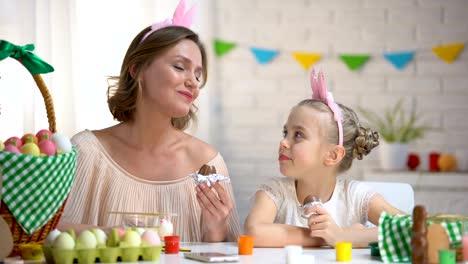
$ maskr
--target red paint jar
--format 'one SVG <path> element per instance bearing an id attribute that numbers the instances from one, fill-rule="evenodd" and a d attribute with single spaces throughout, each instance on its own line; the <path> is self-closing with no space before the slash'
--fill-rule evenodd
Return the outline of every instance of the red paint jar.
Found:
<path id="1" fill-rule="evenodd" d="M 178 254 L 179 252 L 179 243 L 180 239 L 179 236 L 166 236 L 164 237 L 165 245 L 165 254 Z"/>
<path id="2" fill-rule="evenodd" d="M 429 155 L 429 170 L 432 172 L 436 172 L 440 170 L 438 165 L 438 161 L 440 154 L 440 153 L 435 152 L 431 152 Z"/>

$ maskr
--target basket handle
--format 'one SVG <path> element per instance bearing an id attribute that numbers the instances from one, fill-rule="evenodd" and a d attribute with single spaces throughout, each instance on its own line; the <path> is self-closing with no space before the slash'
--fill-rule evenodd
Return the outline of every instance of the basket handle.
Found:
<path id="1" fill-rule="evenodd" d="M 45 83 L 40 74 L 33 74 L 32 76 L 42 95 L 46 109 L 49 126 L 49 130 L 53 133 L 57 132 L 56 131 L 56 119 L 54 107 L 52 98 L 50 93 L 45 84 Z"/>
<path id="2" fill-rule="evenodd" d="M 39 89 L 44 100 L 49 125 L 49 129 L 52 133 L 56 133 L 56 118 L 55 114 L 54 107 L 51 95 L 47 87 L 40 74 L 45 73 L 53 72 L 54 68 L 32 52 L 35 48 L 33 44 L 29 44 L 22 46 L 15 45 L 9 42 L 4 40 L 0 40 L 0 61 L 8 57 L 11 57 L 19 61 L 31 74 L 36 84 Z"/>

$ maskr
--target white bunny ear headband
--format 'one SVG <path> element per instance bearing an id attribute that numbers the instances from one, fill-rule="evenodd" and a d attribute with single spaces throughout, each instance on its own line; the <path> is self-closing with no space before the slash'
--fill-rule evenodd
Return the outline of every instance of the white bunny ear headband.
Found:
<path id="1" fill-rule="evenodd" d="M 310 79 L 311 79 L 311 87 L 313 92 L 312 99 L 321 101 L 327 105 L 333 113 L 335 121 L 337 122 L 339 137 L 339 145 L 343 146 L 343 138 L 342 117 L 342 113 L 340 108 L 334 100 L 332 93 L 327 91 L 324 78 L 323 72 L 319 72 L 317 77 L 314 68 L 312 68 Z"/>
<path id="2" fill-rule="evenodd" d="M 180 0 L 180 1 L 174 12 L 172 20 L 169 18 L 161 22 L 154 23 L 151 27 L 151 30 L 144 35 L 140 42 L 140 44 L 150 35 L 159 29 L 169 26 L 180 26 L 189 28 L 192 25 L 196 11 L 195 4 L 189 10 L 185 11 L 186 7 L 186 0 Z"/>

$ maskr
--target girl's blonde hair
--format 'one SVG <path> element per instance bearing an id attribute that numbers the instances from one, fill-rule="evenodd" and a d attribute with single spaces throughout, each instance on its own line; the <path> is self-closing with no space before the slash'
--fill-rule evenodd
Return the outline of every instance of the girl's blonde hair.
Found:
<path id="1" fill-rule="evenodd" d="M 374 131 L 371 129 L 362 127 L 356 114 L 353 110 L 343 105 L 338 103 L 342 113 L 343 139 L 343 146 L 346 151 L 345 155 L 339 165 L 339 172 L 343 172 L 347 170 L 351 167 L 354 157 L 361 161 L 364 156 L 370 153 L 373 148 L 379 145 L 379 137 L 378 132 Z M 310 107 L 317 111 L 329 114 L 329 118 L 326 124 L 324 124 L 327 142 L 334 144 L 338 144 L 339 141 L 338 136 L 338 126 L 329 107 L 324 103 L 322 101 L 310 99 L 305 99 L 298 104 L 298 106 L 305 106 Z"/>
<path id="2" fill-rule="evenodd" d="M 205 50 L 203 45 L 200 41 L 198 35 L 188 28 L 176 26 L 170 26 L 159 29 L 151 34 L 141 43 L 141 40 L 145 34 L 151 30 L 150 26 L 141 31 L 133 40 L 128 49 L 122 64 L 119 76 L 114 76 L 109 78 L 111 82 L 107 92 L 109 109 L 115 119 L 121 122 L 131 121 L 134 117 L 136 109 L 136 102 L 139 88 L 138 75 L 148 68 L 152 61 L 157 57 L 163 54 L 176 45 L 183 39 L 187 39 L 192 41 L 197 45 L 200 50 L 202 58 L 202 82 L 199 88 L 202 88 L 206 82 L 207 78 L 207 59 Z M 197 107 L 193 104 L 187 115 L 179 118 L 172 118 L 171 122 L 173 126 L 178 129 L 183 130 L 187 128 L 190 122 L 196 125 L 196 115 Z M 136 77 L 132 77 L 130 71 L 131 67 L 135 67 Z"/>

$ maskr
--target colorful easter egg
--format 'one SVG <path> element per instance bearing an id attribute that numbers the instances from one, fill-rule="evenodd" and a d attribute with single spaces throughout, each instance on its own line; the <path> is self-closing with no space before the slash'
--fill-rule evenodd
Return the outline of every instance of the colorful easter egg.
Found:
<path id="1" fill-rule="evenodd" d="M 97 245 L 99 246 L 101 245 L 105 245 L 107 237 L 104 231 L 98 228 L 92 228 L 91 231 L 95 236 L 97 241 Z"/>
<path id="2" fill-rule="evenodd" d="M 126 230 L 126 232 L 121 242 L 121 246 L 123 244 L 124 246 L 131 247 L 139 247 L 141 244 L 141 238 L 140 234 L 136 231 L 130 230 Z"/>
<path id="3" fill-rule="evenodd" d="M 62 249 L 67 250 L 74 249 L 75 247 L 75 242 L 71 235 L 67 232 L 63 232 L 56 238 L 53 244 L 53 247 L 57 249 Z"/>
<path id="4" fill-rule="evenodd" d="M 4 142 L 5 146 L 9 145 L 13 145 L 17 147 L 18 149 L 21 148 L 23 144 L 22 143 L 21 139 L 17 137 L 14 136 L 9 138 Z"/>
<path id="5" fill-rule="evenodd" d="M 56 154 L 56 147 L 54 143 L 50 140 L 47 139 L 40 141 L 38 145 L 40 150 L 40 153 L 43 153 L 48 156 L 52 156 Z"/>
<path id="6" fill-rule="evenodd" d="M 40 155 L 40 150 L 38 146 L 34 143 L 32 142 L 30 142 L 25 144 L 20 148 L 21 153 L 33 156 L 37 156 L 36 157 Z"/>
<path id="7" fill-rule="evenodd" d="M 38 143 L 38 139 L 34 134 L 28 133 L 22 136 L 21 140 L 23 144 L 23 145 L 27 143 L 32 143 L 36 144 Z"/>
<path id="8" fill-rule="evenodd" d="M 173 234 L 173 225 L 170 220 L 165 219 L 161 219 L 160 221 L 159 232 L 160 237 L 164 238 L 165 236 L 169 236 Z"/>
<path id="9" fill-rule="evenodd" d="M 39 131 L 36 134 L 36 136 L 39 141 L 40 142 L 45 139 L 51 139 L 52 135 L 52 133 L 47 129 L 43 129 Z"/>
<path id="10" fill-rule="evenodd" d="M 51 139 L 54 143 L 57 149 L 57 153 L 64 154 L 64 153 L 68 153 L 72 151 L 72 145 L 70 139 L 66 136 L 62 134 L 58 133 L 54 133 L 51 138 Z"/>
<path id="11" fill-rule="evenodd" d="M 81 232 L 77 239 L 76 244 L 76 248 L 79 249 L 91 249 L 96 248 L 97 244 L 97 240 L 95 235 L 94 234 L 94 233 L 89 230 L 84 230 L 86 231 Z"/>
<path id="12" fill-rule="evenodd" d="M 4 149 L 5 152 L 17 153 L 21 153 L 19 149 L 14 145 L 9 144 L 11 145 L 6 145 Z"/>
<path id="13" fill-rule="evenodd" d="M 146 230 L 143 234 L 141 238 L 143 244 L 151 246 L 157 246 L 161 245 L 161 241 L 159 235 L 153 230 Z"/>
<path id="14" fill-rule="evenodd" d="M 53 245 L 53 244 L 55 240 L 61 233 L 62 232 L 57 229 L 55 229 L 50 232 L 49 233 L 46 238 L 45 243 L 47 245 Z"/>

